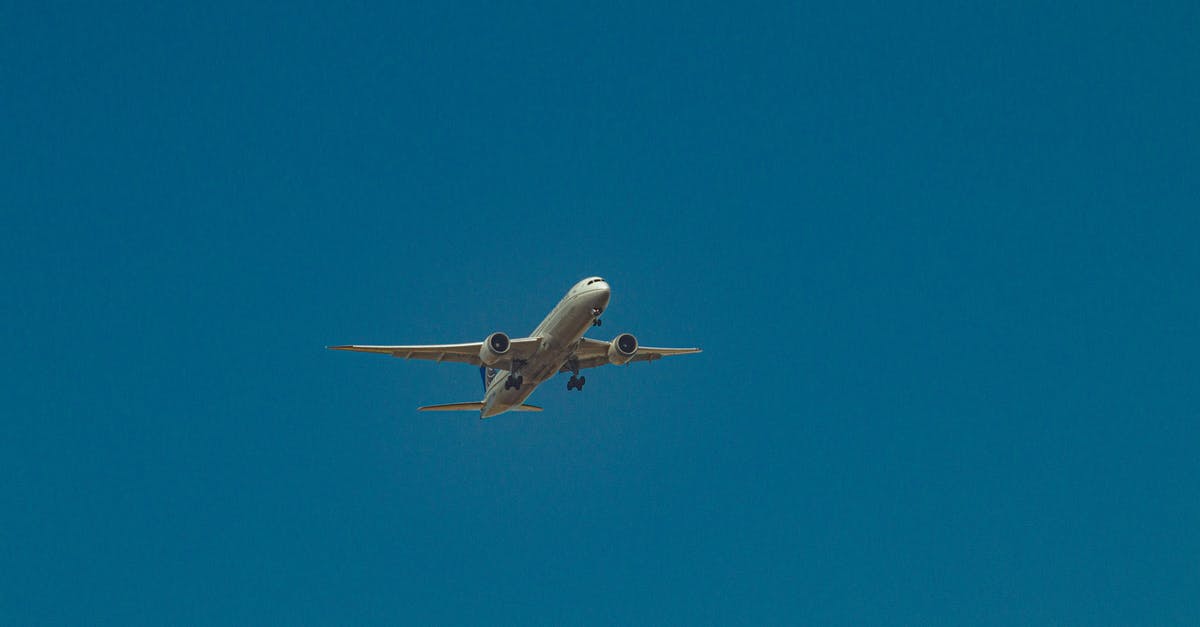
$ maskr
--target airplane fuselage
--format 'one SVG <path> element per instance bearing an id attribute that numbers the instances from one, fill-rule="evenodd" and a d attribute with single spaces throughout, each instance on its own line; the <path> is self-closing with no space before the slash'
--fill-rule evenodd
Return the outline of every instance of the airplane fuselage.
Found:
<path id="1" fill-rule="evenodd" d="M 607 307 L 611 294 L 609 285 L 603 279 L 593 277 L 579 282 L 567 293 L 529 336 L 542 338 L 537 351 L 514 372 L 500 371 L 488 384 L 481 413 L 482 418 L 494 416 L 519 406 L 530 396 L 539 384 L 559 373 L 578 346 L 581 339 L 593 322 Z M 521 376 L 522 384 L 518 389 L 507 384 L 509 377 Z"/>

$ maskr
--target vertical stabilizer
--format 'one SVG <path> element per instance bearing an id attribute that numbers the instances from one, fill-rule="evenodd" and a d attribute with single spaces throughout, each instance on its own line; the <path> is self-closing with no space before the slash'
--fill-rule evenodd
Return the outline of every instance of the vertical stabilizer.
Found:
<path id="1" fill-rule="evenodd" d="M 497 374 L 497 370 L 495 368 L 491 368 L 484 366 L 480 366 L 480 373 L 484 391 L 485 393 Z"/>

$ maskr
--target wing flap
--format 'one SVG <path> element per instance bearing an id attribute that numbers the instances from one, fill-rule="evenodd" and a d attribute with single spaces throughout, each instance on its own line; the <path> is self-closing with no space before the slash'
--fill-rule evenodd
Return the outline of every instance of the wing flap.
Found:
<path id="1" fill-rule="evenodd" d="M 702 352 L 701 348 L 675 348 L 643 347 L 639 346 L 637 352 L 631 361 L 650 361 L 659 359 L 669 356 L 688 354 L 693 354 Z"/>

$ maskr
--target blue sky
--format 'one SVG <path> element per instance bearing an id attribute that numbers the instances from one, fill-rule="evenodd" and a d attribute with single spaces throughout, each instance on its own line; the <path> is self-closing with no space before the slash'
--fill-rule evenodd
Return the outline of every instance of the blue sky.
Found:
<path id="1" fill-rule="evenodd" d="M 892 7 L 888 4 L 381 6 L 350 4 L 96 7 L 28 4 L 0 7 L 0 185 L 4 436 L 0 438 L 0 622 L 153 624 L 494 623 L 527 624 L 1200 624 L 1199 332 L 1200 64 L 1195 3 Z M 590 372 L 582 395 L 552 380 L 531 399 L 547 411 L 480 421 L 469 414 L 416 414 L 416 405 L 476 399 L 480 386 L 474 369 L 325 351 L 326 344 L 478 341 L 494 330 L 526 334 L 573 282 L 599 273 L 615 290 L 599 339 L 630 330 L 646 345 L 702 345 L 703 355 Z"/>

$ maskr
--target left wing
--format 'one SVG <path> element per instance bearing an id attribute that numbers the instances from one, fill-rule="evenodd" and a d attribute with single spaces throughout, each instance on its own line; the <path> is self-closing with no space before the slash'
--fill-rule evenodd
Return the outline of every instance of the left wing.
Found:
<path id="1" fill-rule="evenodd" d="M 580 369 L 585 369 L 609 364 L 608 356 L 609 342 L 586 338 L 582 338 L 574 356 Z M 668 356 L 698 353 L 703 351 L 699 348 L 666 348 L 642 346 L 638 346 L 636 352 L 628 363 L 643 361 L 654 361 Z M 564 365 L 559 372 L 571 372 L 569 365 Z"/>
<path id="2" fill-rule="evenodd" d="M 339 350 L 385 354 L 400 358 L 430 360 L 437 362 L 449 362 L 466 363 L 478 366 L 485 365 L 479 357 L 483 342 L 439 345 L 412 345 L 392 346 L 370 345 L 347 345 L 326 347 L 332 350 Z M 490 367 L 511 371 L 513 360 L 528 360 L 539 348 L 542 339 L 535 337 L 510 339 L 510 348 L 500 361 Z"/>

